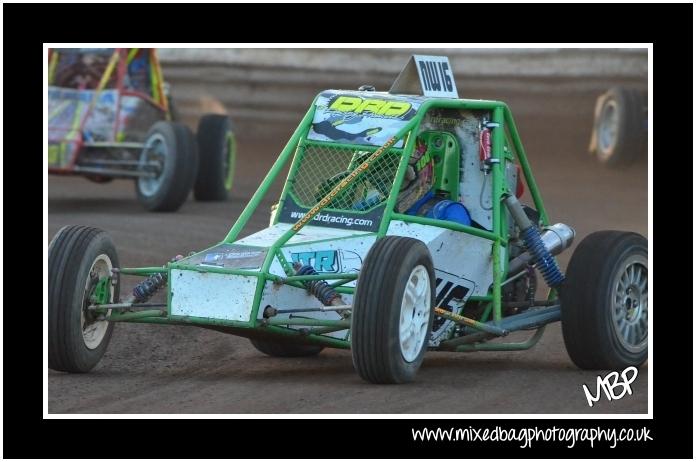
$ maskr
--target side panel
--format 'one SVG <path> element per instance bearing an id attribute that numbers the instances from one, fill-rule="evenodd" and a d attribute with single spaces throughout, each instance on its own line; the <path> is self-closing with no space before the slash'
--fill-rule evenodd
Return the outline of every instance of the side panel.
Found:
<path id="1" fill-rule="evenodd" d="M 82 131 L 86 141 L 113 141 L 113 129 L 116 122 L 116 103 L 118 96 L 118 90 L 106 90 L 99 92 L 92 90 L 77 90 L 53 87 L 49 87 L 48 97 L 49 131 L 49 142 L 58 142 L 74 139 L 78 132 Z M 85 121 L 85 117 L 93 103 L 94 105 Z M 83 129 L 79 130 L 83 124 Z"/>
<path id="2" fill-rule="evenodd" d="M 195 265 L 201 267 L 208 267 L 232 269 L 254 270 L 259 271 L 265 259 L 268 249 L 232 244 L 223 243 L 182 259 L 179 264 Z"/>
<path id="3" fill-rule="evenodd" d="M 387 234 L 416 238 L 426 243 L 431 253 L 436 270 L 444 280 L 451 280 L 466 287 L 472 287 L 467 295 L 486 295 L 489 287 L 493 283 L 491 250 L 492 242 L 486 239 L 459 232 L 431 226 L 404 222 L 395 220 L 391 222 Z"/>
<path id="4" fill-rule="evenodd" d="M 376 240 L 376 235 L 372 234 L 366 235 L 351 236 L 319 242 L 305 243 L 287 246 L 282 249 L 283 254 L 288 262 L 306 265 L 312 265 L 319 274 L 350 273 L 359 273 L 365 257 Z M 284 275 L 283 269 L 275 259 L 269 271 L 274 274 Z M 355 287 L 355 280 L 345 286 Z"/>
<path id="5" fill-rule="evenodd" d="M 170 289 L 171 293 L 171 304 L 170 313 L 174 316 L 189 316 L 193 317 L 246 322 L 250 320 L 254 295 L 257 283 L 257 278 L 253 277 L 215 273 L 202 273 L 202 272 L 173 269 L 171 273 Z"/>
<path id="6" fill-rule="evenodd" d="M 370 233 L 354 230 L 356 231 L 307 225 L 299 232 L 292 236 L 286 245 L 293 245 L 315 241 L 319 241 L 339 239 L 356 236 L 369 235 Z M 259 247 L 270 247 L 284 234 L 292 227 L 292 224 L 286 223 L 278 223 L 236 241 L 235 244 Z"/>
<path id="7" fill-rule="evenodd" d="M 435 291 L 436 305 L 459 315 L 465 303 L 473 295 L 486 295 L 493 281 L 491 252 L 492 242 L 486 239 L 442 228 L 399 221 L 392 221 L 386 234 L 417 238 L 426 243 L 432 256 L 435 269 L 436 283 Z M 433 328 L 429 342 L 429 347 L 437 347 L 442 340 L 449 339 L 455 327 L 455 322 L 436 317 L 433 324 Z"/>

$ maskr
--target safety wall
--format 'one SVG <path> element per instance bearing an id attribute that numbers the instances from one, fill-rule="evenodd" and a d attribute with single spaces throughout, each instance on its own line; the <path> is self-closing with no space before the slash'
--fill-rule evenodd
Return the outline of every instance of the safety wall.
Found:
<path id="1" fill-rule="evenodd" d="M 505 100 L 514 108 L 516 101 L 523 110 L 543 106 L 543 111 L 563 113 L 568 110 L 562 95 L 584 96 L 581 110 L 591 110 L 594 98 L 613 84 L 647 87 L 648 51 L 643 49 L 327 49 L 159 49 L 166 80 L 171 84 L 175 102 L 183 120 L 193 125 L 203 112 L 227 112 L 233 117 L 238 132 L 247 135 L 286 133 L 289 127 L 296 124 L 319 91 L 330 88 L 355 89 L 363 84 L 372 84 L 379 90 L 387 90 L 413 53 L 444 55 L 449 57 L 453 67 L 460 97 Z"/>

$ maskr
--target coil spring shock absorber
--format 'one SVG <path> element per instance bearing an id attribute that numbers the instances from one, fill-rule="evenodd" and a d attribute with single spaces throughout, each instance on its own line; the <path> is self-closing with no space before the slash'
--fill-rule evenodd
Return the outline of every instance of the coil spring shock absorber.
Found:
<path id="1" fill-rule="evenodd" d="M 320 280 L 313 280 L 309 281 L 304 281 L 303 284 L 310 293 L 322 302 L 326 306 L 331 306 L 335 300 L 342 300 L 340 296 L 326 281 Z M 311 275 L 318 275 L 317 271 L 310 265 L 306 265 L 302 266 L 298 263 L 294 265 L 295 267 L 297 277 L 298 276 Z"/>
<path id="2" fill-rule="evenodd" d="M 564 275 L 560 270 L 555 259 L 543 243 L 539 230 L 531 221 L 527 216 L 517 198 L 513 195 L 506 195 L 504 201 L 513 218 L 521 230 L 521 236 L 528 251 L 532 256 L 531 260 L 538 268 L 549 287 L 556 288 L 564 281 Z"/>
<path id="3" fill-rule="evenodd" d="M 134 287 L 133 291 L 132 291 L 134 303 L 141 303 L 145 302 L 149 299 L 161 288 L 167 284 L 167 277 L 166 273 L 157 273 L 147 278 Z"/>
<path id="4" fill-rule="evenodd" d="M 167 273 L 157 273 L 150 276 L 135 286 L 132 292 L 133 296 L 133 303 L 143 303 L 150 299 L 157 291 L 166 285 L 167 281 Z M 170 260 L 170 262 L 175 262 L 183 258 L 182 254 L 177 256 Z"/>
<path id="5" fill-rule="evenodd" d="M 556 288 L 563 282 L 564 276 L 560 270 L 555 259 L 544 245 L 537 227 L 532 226 L 521 231 L 521 236 L 525 243 L 527 249 L 533 257 L 532 259 L 535 263 L 549 287 Z"/>

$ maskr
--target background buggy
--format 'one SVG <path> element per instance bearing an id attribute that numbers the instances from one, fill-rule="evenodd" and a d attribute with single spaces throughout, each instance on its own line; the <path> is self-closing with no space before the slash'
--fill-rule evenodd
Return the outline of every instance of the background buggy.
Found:
<path id="1" fill-rule="evenodd" d="M 135 179 L 137 199 L 150 211 L 172 211 L 178 209 L 186 199 L 192 188 L 197 200 L 224 200 L 232 186 L 236 149 L 234 134 L 228 116 L 213 114 L 200 118 L 197 140 L 186 126 L 178 122 L 154 49 L 49 49 L 48 132 L 48 173 L 81 175 L 97 183 L 105 183 L 117 178 Z"/>

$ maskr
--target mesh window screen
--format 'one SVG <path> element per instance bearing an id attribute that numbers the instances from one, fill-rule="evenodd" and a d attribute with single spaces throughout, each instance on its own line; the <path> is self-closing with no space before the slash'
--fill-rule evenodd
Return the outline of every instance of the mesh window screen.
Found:
<path id="1" fill-rule="evenodd" d="M 312 207 L 373 153 L 373 151 L 341 147 L 307 144 L 304 149 L 291 191 L 298 204 L 305 207 Z M 392 149 L 381 156 L 357 179 L 328 204 L 327 208 L 349 211 L 366 211 L 385 202 L 393 184 L 400 158 L 400 152 Z"/>

